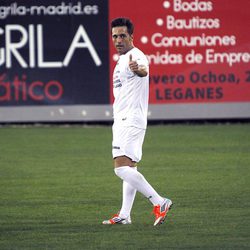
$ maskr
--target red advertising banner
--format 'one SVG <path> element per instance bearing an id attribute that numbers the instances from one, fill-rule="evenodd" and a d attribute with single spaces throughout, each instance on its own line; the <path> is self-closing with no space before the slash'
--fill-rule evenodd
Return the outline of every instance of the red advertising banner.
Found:
<path id="1" fill-rule="evenodd" d="M 134 44 L 146 54 L 150 63 L 150 104 L 202 103 L 246 102 L 250 102 L 250 35 L 249 31 L 250 23 L 249 13 L 250 1 L 246 0 L 237 1 L 231 0 L 212 0 L 208 1 L 190 0 L 156 0 L 152 1 L 116 0 L 110 2 L 109 20 L 121 16 L 129 17 L 135 23 Z M 111 46 L 110 52 L 111 74 L 115 64 L 116 52 Z M 113 97 L 111 92 L 111 102 Z"/>

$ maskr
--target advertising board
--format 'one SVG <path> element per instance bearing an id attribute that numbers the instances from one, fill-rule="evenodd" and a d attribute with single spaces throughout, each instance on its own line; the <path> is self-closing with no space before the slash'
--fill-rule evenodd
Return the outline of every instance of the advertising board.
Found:
<path id="1" fill-rule="evenodd" d="M 53 121 L 112 121 L 112 74 L 118 57 L 112 45 L 109 25 L 111 20 L 119 16 L 129 17 L 135 25 L 134 44 L 147 55 L 150 65 L 150 91 L 149 120 L 235 118 L 250 118 L 250 34 L 246 31 L 250 25 L 248 11 L 250 4 L 249 0 L 243 0 L 239 3 L 232 0 L 185 0 L 126 1 L 118 0 L 101 1 L 95 0 L 74 0 L 66 1 L 52 0 L 48 2 L 31 0 L 29 1 L 20 0 L 16 1 L 1 1 L 0 8 L 0 122 Z"/>

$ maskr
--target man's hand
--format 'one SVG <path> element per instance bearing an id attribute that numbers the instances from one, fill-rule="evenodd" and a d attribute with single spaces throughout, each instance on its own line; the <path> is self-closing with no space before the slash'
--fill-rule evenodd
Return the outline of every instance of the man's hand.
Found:
<path id="1" fill-rule="evenodd" d="M 138 72 L 139 67 L 137 63 L 137 62 L 132 60 L 132 54 L 130 54 L 129 57 L 129 67 L 132 72 L 136 73 L 137 70 Z"/>
<path id="2" fill-rule="evenodd" d="M 129 57 L 129 66 L 130 70 L 139 76 L 142 77 L 146 76 L 148 73 L 146 69 L 147 68 L 143 66 L 139 66 L 137 62 L 135 61 L 133 61 L 132 56 L 132 54 L 130 54 Z"/>

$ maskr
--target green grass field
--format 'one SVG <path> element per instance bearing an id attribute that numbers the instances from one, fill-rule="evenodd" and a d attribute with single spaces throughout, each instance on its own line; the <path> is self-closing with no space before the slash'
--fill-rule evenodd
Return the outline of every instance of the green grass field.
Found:
<path id="1" fill-rule="evenodd" d="M 149 126 L 144 143 L 143 160 L 139 165 L 139 169 L 160 194 L 174 200 L 174 207 L 170 212 L 165 224 L 158 227 L 152 227 L 154 219 L 151 214 L 152 206 L 141 194 L 137 194 L 132 213 L 133 225 L 117 225 L 111 226 L 101 225 L 102 220 L 117 212 L 121 203 L 121 181 L 114 175 L 111 154 L 111 127 L 82 127 L 78 126 L 68 127 L 0 127 L 0 249 L 152 249 L 250 249 L 250 124 L 224 124 L 222 125 L 183 125 Z"/>

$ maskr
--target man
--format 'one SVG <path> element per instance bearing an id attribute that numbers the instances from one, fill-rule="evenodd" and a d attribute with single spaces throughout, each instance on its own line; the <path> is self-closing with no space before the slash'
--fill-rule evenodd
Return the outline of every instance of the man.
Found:
<path id="1" fill-rule="evenodd" d="M 163 223 L 167 213 L 172 205 L 172 201 L 159 195 L 147 181 L 142 174 L 137 171 L 136 164 L 141 160 L 142 154 L 142 146 L 145 134 L 147 123 L 148 102 L 149 90 L 149 65 L 146 56 L 137 48 L 133 44 L 133 33 L 134 27 L 132 22 L 126 18 L 116 18 L 111 23 L 111 31 L 113 43 L 119 55 L 119 59 L 114 70 L 113 77 L 113 91 L 115 100 L 113 106 L 114 123 L 112 128 L 113 134 L 112 151 L 114 162 L 115 174 L 123 180 L 123 197 L 122 206 L 120 212 L 108 220 L 103 221 L 103 224 L 131 224 L 130 214 L 134 200 L 137 191 L 141 192 L 152 203 L 154 207 L 153 211 L 155 215 L 155 219 L 154 226 Z"/>

